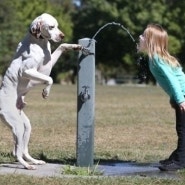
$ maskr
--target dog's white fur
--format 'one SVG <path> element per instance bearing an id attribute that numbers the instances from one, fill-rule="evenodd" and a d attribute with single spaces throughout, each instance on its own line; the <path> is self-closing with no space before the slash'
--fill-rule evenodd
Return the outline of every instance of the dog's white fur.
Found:
<path id="1" fill-rule="evenodd" d="M 17 158 L 17 159 L 25 168 L 30 169 L 36 169 L 35 165 L 30 165 L 28 161 L 34 164 L 44 164 L 44 161 L 35 159 L 30 156 L 28 150 L 28 146 L 31 130 L 31 126 L 30 121 L 23 111 L 26 104 L 24 101 L 24 97 L 32 87 L 38 84 L 45 84 L 46 86 L 43 90 L 42 94 L 43 98 L 47 98 L 49 94 L 53 81 L 51 77 L 49 76 L 53 67 L 61 55 L 65 50 L 76 49 L 81 49 L 82 47 L 76 44 L 61 44 L 51 55 L 51 52 L 49 40 L 53 40 L 55 42 L 59 42 L 64 38 L 64 34 L 58 29 L 58 24 L 55 18 L 48 14 L 44 13 L 35 19 L 30 26 L 30 29 L 23 41 L 19 43 L 17 48 L 16 53 L 12 62 L 8 68 L 3 78 L 2 84 L 0 90 L 0 116 L 5 123 L 12 129 L 15 145 L 13 153 Z"/>

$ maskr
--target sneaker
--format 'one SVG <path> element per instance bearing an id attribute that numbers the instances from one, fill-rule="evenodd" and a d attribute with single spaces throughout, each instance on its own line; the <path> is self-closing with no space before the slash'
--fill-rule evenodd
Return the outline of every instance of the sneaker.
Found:
<path id="1" fill-rule="evenodd" d="M 185 167 L 177 164 L 173 162 L 171 162 L 171 163 L 157 167 L 162 171 L 174 171 L 179 170 L 185 168 Z"/>

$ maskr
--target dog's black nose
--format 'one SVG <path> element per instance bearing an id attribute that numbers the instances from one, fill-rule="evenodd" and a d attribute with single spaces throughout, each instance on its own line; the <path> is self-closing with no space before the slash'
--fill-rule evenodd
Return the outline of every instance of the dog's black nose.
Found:
<path id="1" fill-rule="evenodd" d="M 60 35 L 60 36 L 62 40 L 65 36 L 62 32 Z"/>

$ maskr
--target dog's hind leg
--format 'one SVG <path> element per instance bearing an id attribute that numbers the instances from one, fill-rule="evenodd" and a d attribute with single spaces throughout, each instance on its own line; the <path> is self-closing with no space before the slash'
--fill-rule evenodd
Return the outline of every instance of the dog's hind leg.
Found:
<path id="1" fill-rule="evenodd" d="M 21 116 L 24 123 L 24 126 L 25 130 L 24 128 L 23 143 L 23 156 L 25 160 L 37 165 L 45 164 L 45 161 L 34 159 L 34 158 L 30 156 L 28 149 L 28 145 L 30 137 L 31 131 L 31 126 L 30 121 L 23 111 L 21 111 Z"/>
<path id="2" fill-rule="evenodd" d="M 27 163 L 23 158 L 24 144 L 23 140 L 24 136 L 25 126 L 23 123 L 22 117 L 21 116 L 21 112 L 15 108 L 11 108 L 11 111 L 5 111 L 2 113 L 1 114 L 3 118 L 3 119 L 9 126 L 12 130 L 13 135 L 15 144 L 14 151 L 15 152 L 13 152 L 18 161 L 27 169 L 34 170 L 32 169 L 36 169 L 35 166 L 33 166 Z"/>

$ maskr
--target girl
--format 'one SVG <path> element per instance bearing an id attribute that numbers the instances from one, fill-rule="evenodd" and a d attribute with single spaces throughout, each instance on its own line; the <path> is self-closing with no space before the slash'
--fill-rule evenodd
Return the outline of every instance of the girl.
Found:
<path id="1" fill-rule="evenodd" d="M 171 154 L 168 159 L 162 160 L 161 159 L 159 169 L 163 171 L 172 171 L 181 169 L 185 168 L 185 75 L 182 70 L 182 68 L 176 58 L 171 55 L 168 51 L 168 35 L 166 31 L 159 25 L 151 24 L 146 27 L 143 34 L 139 38 L 138 51 L 147 54 L 149 58 L 149 68 L 151 72 L 155 78 L 158 83 L 162 88 L 169 96 L 171 105 L 175 109 L 176 115 L 176 130 L 178 138 L 177 147 Z"/>

